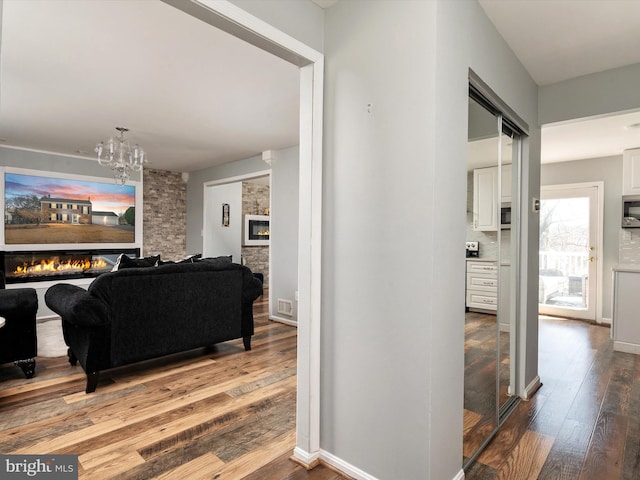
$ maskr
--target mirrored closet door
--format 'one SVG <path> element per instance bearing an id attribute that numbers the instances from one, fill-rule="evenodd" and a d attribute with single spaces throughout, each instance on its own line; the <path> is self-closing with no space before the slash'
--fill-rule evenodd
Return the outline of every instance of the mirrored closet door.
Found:
<path id="1" fill-rule="evenodd" d="M 491 439 L 517 400 L 514 395 L 516 376 L 516 299 L 518 231 L 519 169 L 520 162 L 521 135 L 502 113 L 477 91 L 470 87 L 468 137 L 466 286 L 465 305 L 465 357 L 463 466 L 468 467 Z"/>

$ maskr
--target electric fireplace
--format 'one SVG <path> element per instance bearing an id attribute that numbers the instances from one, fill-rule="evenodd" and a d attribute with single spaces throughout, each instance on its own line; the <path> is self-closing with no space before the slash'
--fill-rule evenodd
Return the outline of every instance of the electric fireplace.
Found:
<path id="1" fill-rule="evenodd" d="M 264 246 L 269 245 L 270 231 L 270 217 L 263 215 L 245 215 L 244 240 L 244 246 Z"/>
<path id="2" fill-rule="evenodd" d="M 139 256 L 139 248 L 123 249 L 68 250 L 25 251 L 10 251 L 0 252 L 0 256 L 7 284 L 80 278 L 96 277 L 102 273 L 111 271 L 121 253 L 134 257 Z"/>

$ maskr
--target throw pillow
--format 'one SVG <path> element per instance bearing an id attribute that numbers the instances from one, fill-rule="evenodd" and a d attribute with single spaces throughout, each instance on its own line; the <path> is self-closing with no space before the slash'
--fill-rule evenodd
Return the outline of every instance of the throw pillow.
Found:
<path id="1" fill-rule="evenodd" d="M 112 271 L 116 271 L 126 268 L 155 267 L 159 265 L 160 259 L 160 255 L 140 258 L 132 258 L 122 253 L 119 257 L 117 262 Z"/>
<path id="2" fill-rule="evenodd" d="M 189 255 L 186 257 L 176 262 L 180 264 L 185 263 L 194 263 L 198 261 L 202 258 L 202 254 L 200 252 L 199 254 L 195 254 Z"/>

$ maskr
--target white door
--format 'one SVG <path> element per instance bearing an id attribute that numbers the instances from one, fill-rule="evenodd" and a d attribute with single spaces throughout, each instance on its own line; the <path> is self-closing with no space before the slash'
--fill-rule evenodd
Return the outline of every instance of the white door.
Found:
<path id="1" fill-rule="evenodd" d="M 231 256 L 234 263 L 241 263 L 242 233 L 242 181 L 218 185 L 205 185 L 204 196 L 203 245 L 203 257 Z M 225 221 L 225 214 L 227 214 L 228 221 Z M 224 205 L 228 206 L 225 210 Z"/>
<path id="2" fill-rule="evenodd" d="M 540 232 L 539 285 L 539 312 L 543 314 L 590 320 L 596 320 L 598 303 L 601 296 L 601 262 L 599 255 L 602 236 L 602 211 L 601 184 L 576 184 L 572 185 L 545 186 L 541 187 Z"/>

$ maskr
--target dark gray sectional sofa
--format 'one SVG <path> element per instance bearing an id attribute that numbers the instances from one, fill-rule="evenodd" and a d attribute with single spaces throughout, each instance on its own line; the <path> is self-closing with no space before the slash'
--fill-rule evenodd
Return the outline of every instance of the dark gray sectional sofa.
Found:
<path id="1" fill-rule="evenodd" d="M 254 332 L 252 307 L 255 299 L 262 294 L 262 284 L 247 267 L 232 263 L 225 257 L 185 263 L 170 263 L 157 266 L 127 268 L 101 275 L 85 290 L 74 285 L 62 283 L 49 288 L 44 298 L 48 307 L 61 316 L 64 339 L 69 348 L 69 361 L 73 366 L 79 361 L 87 375 L 86 393 L 95 391 L 100 371 L 234 339 L 243 338 L 246 351 L 251 349 L 250 339 Z"/>

